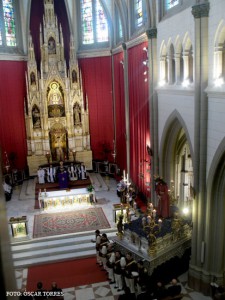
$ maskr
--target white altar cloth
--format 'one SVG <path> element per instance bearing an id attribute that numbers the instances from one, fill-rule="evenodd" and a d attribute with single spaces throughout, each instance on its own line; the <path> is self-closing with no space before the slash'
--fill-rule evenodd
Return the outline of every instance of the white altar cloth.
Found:
<path id="1" fill-rule="evenodd" d="M 44 210 L 61 207 L 61 208 L 73 205 L 82 204 L 90 204 L 90 196 L 87 190 L 87 188 L 81 188 L 77 189 L 73 189 L 63 190 L 54 191 L 40 192 L 38 197 L 39 203 L 39 208 L 43 208 Z"/>

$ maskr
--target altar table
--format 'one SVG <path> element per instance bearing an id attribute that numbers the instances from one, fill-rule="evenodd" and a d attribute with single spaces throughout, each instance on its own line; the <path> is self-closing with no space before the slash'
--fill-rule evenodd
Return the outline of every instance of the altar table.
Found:
<path id="1" fill-rule="evenodd" d="M 80 204 L 89 204 L 90 202 L 90 196 L 87 190 L 87 188 L 82 188 L 78 189 L 71 189 L 55 191 L 40 192 L 38 197 L 39 203 L 39 208 L 46 210 L 53 208 L 62 208 L 66 206 L 72 206 Z"/>

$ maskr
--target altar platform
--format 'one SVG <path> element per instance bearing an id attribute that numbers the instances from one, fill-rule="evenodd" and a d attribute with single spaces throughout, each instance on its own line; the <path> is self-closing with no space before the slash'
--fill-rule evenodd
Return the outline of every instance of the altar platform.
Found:
<path id="1" fill-rule="evenodd" d="M 35 204 L 34 208 L 37 209 L 39 209 L 39 203 L 38 198 L 40 191 L 44 191 L 48 192 L 59 191 L 61 190 L 58 182 L 53 182 L 55 183 L 46 183 L 42 184 L 36 183 L 35 188 Z M 69 181 L 68 185 L 68 189 L 74 189 L 87 188 L 90 184 L 91 186 L 91 181 L 89 177 L 87 177 L 87 179 L 71 181 Z"/>

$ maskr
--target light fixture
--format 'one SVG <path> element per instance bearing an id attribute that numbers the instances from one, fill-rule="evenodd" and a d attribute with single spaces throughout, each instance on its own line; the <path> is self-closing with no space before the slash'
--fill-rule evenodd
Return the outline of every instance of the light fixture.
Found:
<path id="1" fill-rule="evenodd" d="M 183 88 L 184 87 L 188 87 L 190 84 L 190 83 L 189 79 L 185 79 L 182 83 Z"/>
<path id="2" fill-rule="evenodd" d="M 143 63 L 146 67 L 148 64 L 148 60 L 144 60 L 146 61 L 143 61 Z"/>
<path id="3" fill-rule="evenodd" d="M 161 79 L 159 82 L 159 86 L 161 86 L 161 87 L 165 85 L 166 82 L 165 79 Z"/>
<path id="4" fill-rule="evenodd" d="M 147 53 L 148 53 L 148 48 L 146 47 L 144 47 L 143 50 L 144 51 Z"/>
<path id="5" fill-rule="evenodd" d="M 184 207 L 183 210 L 182 210 L 184 215 L 188 215 L 189 213 L 189 208 L 188 207 Z"/>
<path id="6" fill-rule="evenodd" d="M 224 84 L 224 80 L 222 76 L 221 76 L 217 78 L 216 78 L 214 82 L 214 83 L 216 87 L 220 87 Z"/>

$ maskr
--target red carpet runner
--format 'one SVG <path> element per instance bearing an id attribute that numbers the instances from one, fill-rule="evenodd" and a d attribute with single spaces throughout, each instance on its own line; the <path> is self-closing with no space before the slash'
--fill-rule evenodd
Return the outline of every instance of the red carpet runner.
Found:
<path id="1" fill-rule="evenodd" d="M 51 290 L 51 284 L 53 281 L 57 282 L 59 288 L 66 288 L 90 284 L 100 282 L 106 281 L 107 277 L 105 272 L 101 271 L 98 265 L 96 265 L 96 257 L 84 259 L 63 262 L 51 264 L 47 264 L 28 268 L 27 286 L 26 291 L 35 291 L 36 289 L 37 282 L 41 281 L 43 284 L 43 288 L 47 290 Z M 93 243 L 93 247 L 95 246 Z"/>

